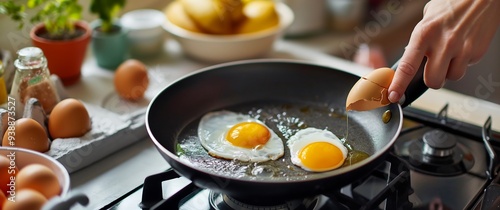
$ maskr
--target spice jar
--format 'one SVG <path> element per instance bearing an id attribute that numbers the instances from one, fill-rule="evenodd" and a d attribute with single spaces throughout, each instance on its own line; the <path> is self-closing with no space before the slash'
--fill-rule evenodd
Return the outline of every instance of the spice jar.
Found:
<path id="1" fill-rule="evenodd" d="M 14 64 L 16 68 L 15 74 L 11 90 L 11 96 L 15 99 L 17 119 L 21 117 L 24 110 L 24 106 L 30 98 L 36 98 L 40 103 L 46 114 L 49 114 L 53 108 L 60 100 L 53 83 L 50 77 L 50 73 L 47 67 L 47 61 L 41 49 L 36 47 L 27 47 L 18 51 L 18 57 L 15 61 Z"/>
<path id="2" fill-rule="evenodd" d="M 0 105 L 7 103 L 8 97 L 6 85 L 4 78 L 4 71 L 3 62 L 0 58 Z"/>

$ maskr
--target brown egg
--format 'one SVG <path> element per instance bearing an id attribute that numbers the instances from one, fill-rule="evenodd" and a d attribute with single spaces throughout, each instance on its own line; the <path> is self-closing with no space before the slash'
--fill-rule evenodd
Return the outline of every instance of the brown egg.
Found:
<path id="1" fill-rule="evenodd" d="M 49 149 L 50 143 L 48 136 L 43 126 L 33 119 L 29 118 L 21 118 L 15 121 L 13 129 L 7 130 L 3 137 L 2 146 L 11 146 L 24 148 L 34 150 L 40 152 L 45 152 Z"/>
<path id="2" fill-rule="evenodd" d="M 0 156 L 0 191 L 5 195 L 7 195 L 11 187 L 15 188 L 15 181 L 11 180 L 14 179 L 18 171 L 18 169 L 15 162 L 15 156 L 12 156 L 12 163 L 11 165 L 11 161 L 8 157 L 4 156 Z"/>
<path id="3" fill-rule="evenodd" d="M 26 189 L 22 190 L 20 190 L 16 193 L 15 202 L 11 201 L 6 201 L 3 206 L 3 210 L 37 210 L 42 208 L 43 206 L 47 201 L 47 199 L 40 193 L 34 190 Z"/>
<path id="4" fill-rule="evenodd" d="M 50 135 L 53 139 L 58 138 L 63 138 L 78 137 L 82 136 L 91 129 L 91 122 L 89 114 L 86 108 L 83 103 L 78 100 L 72 98 L 68 98 L 58 103 L 53 109 L 49 117 L 48 124 L 48 128 Z"/>
<path id="5" fill-rule="evenodd" d="M 133 59 L 129 59 L 120 65 L 117 69 L 114 76 L 114 84 L 116 92 L 123 98 L 129 100 L 138 100 L 144 97 L 144 94 L 149 84 L 148 72 L 146 66 L 141 62 L 137 60 Z"/>
<path id="6" fill-rule="evenodd" d="M 28 166 L 22 167 L 16 177 L 16 187 L 18 190 L 27 189 L 31 189 L 40 192 L 45 198 L 49 199 L 60 194 L 61 188 L 57 177 L 55 173 L 51 169 L 44 165 L 40 164 L 29 164 Z"/>
<path id="7" fill-rule="evenodd" d="M 346 104 L 346 110 L 366 111 L 378 108 L 390 104 L 390 102 L 387 97 L 388 97 L 388 88 L 391 83 L 394 76 L 394 70 L 387 68 L 380 68 L 371 72 L 365 76 L 359 79 L 354 85 L 350 91 L 347 97 Z"/>
<path id="8" fill-rule="evenodd" d="M 1 190 L 0 192 L 0 206 L 1 208 L 4 204 L 6 202 L 7 198 L 3 192 Z"/>

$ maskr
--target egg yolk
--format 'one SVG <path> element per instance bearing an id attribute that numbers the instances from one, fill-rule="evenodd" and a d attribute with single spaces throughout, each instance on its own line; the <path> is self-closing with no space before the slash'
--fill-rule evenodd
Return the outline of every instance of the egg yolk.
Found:
<path id="1" fill-rule="evenodd" d="M 258 146 L 266 144 L 270 138 L 271 134 L 269 130 L 265 126 L 258 123 L 252 122 L 242 122 L 244 123 L 239 123 L 235 125 L 229 130 L 227 134 L 226 139 L 235 146 L 246 148 L 257 148 Z"/>
<path id="2" fill-rule="evenodd" d="M 330 170 L 339 166 L 343 163 L 344 160 L 342 151 L 336 146 L 330 143 L 324 142 L 315 142 L 308 145 L 301 149 L 298 156 L 304 166 L 314 171 L 321 171 Z"/>

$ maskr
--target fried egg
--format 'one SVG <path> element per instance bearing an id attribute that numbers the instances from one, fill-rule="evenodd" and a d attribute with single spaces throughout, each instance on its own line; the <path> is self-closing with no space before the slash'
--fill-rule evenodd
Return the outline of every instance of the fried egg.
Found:
<path id="1" fill-rule="evenodd" d="M 262 162 L 270 160 L 275 160 L 284 155 L 284 147 L 283 142 L 277 134 L 262 122 L 250 116 L 229 111 L 223 111 L 211 112 L 204 115 L 199 122 L 198 131 L 198 135 L 202 146 L 207 150 L 209 154 L 215 157 L 233 160 L 238 160 L 248 162 Z"/>
<path id="2" fill-rule="evenodd" d="M 331 132 L 327 130 L 323 130 L 315 128 L 307 128 L 297 132 L 287 141 L 287 145 L 290 151 L 292 163 L 307 171 L 320 172 L 332 170 L 342 166 L 347 156 L 348 151 L 339 138 Z"/>

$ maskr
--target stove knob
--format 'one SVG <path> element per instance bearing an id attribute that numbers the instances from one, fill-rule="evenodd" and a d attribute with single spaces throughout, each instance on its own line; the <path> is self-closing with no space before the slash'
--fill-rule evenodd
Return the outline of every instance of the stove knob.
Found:
<path id="1" fill-rule="evenodd" d="M 423 151 L 424 155 L 427 155 L 437 157 L 447 157 L 453 155 L 453 150 L 457 143 L 456 138 L 452 135 L 445 132 L 441 130 L 433 130 L 426 132 L 423 136 L 423 140 L 424 144 Z"/>

